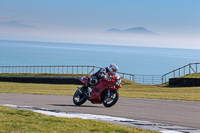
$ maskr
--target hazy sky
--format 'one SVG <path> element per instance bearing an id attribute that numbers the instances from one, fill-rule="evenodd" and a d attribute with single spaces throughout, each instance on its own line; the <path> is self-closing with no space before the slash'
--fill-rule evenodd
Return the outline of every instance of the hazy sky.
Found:
<path id="1" fill-rule="evenodd" d="M 134 27 L 144 27 L 165 37 L 171 37 L 170 41 L 166 38 L 164 39 L 156 40 L 157 44 L 153 40 L 154 45 L 147 45 L 150 46 L 154 46 L 159 47 L 165 43 L 171 42 L 176 43 L 178 38 L 180 43 L 191 40 L 195 40 L 193 48 L 200 48 L 198 36 L 200 35 L 200 0 L 0 0 L 0 22 L 16 21 L 22 24 L 29 25 L 36 27 L 38 29 L 25 34 L 21 31 L 16 34 L 16 31 L 10 32 L 0 31 L 0 39 L 23 39 L 23 37 L 27 39 L 48 41 L 49 36 L 51 41 L 55 41 L 68 42 L 74 42 L 97 43 L 95 42 L 106 44 L 112 43 L 113 45 L 117 41 L 120 43 L 145 46 L 143 43 L 148 40 L 132 39 L 134 37 L 122 37 L 121 41 L 118 37 L 108 37 L 104 35 L 99 35 L 106 30 L 111 28 L 126 29 Z M 177 43 L 176 47 L 181 47 L 186 48 L 187 44 L 183 45 Z M 165 47 L 175 47 L 173 43 Z M 161 45 L 162 40 L 167 40 Z M 113 39 L 117 39 L 114 42 Z"/>

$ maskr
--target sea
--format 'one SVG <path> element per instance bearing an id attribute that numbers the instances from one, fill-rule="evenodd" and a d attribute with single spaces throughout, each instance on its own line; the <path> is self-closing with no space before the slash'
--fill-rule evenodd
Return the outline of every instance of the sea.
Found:
<path id="1" fill-rule="evenodd" d="M 106 45 L 86 44 L 64 43 L 44 42 L 26 41 L 0 40 L 0 66 L 35 66 L 66 65 L 83 65 L 90 66 L 107 67 L 111 63 L 116 63 L 119 67 L 119 71 L 125 73 L 133 74 L 150 75 L 162 75 L 168 72 L 183 66 L 189 63 L 200 63 L 200 50 L 189 49 L 159 48 L 147 47 L 125 46 Z"/>

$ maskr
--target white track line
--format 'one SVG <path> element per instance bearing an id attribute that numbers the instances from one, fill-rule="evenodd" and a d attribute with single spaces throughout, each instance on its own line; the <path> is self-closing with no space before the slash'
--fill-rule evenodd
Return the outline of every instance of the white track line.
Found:
<path id="1" fill-rule="evenodd" d="M 191 128 L 167 124 L 157 123 L 155 123 L 147 121 L 143 121 L 131 119 L 124 118 L 118 117 L 114 117 L 102 115 L 84 114 L 83 113 L 65 112 L 60 111 L 56 110 L 50 110 L 43 108 L 38 108 L 27 106 L 22 106 L 7 104 L 2 104 L 0 105 L 6 106 L 12 108 L 18 109 L 31 110 L 35 112 L 44 114 L 52 116 L 61 117 L 74 118 L 78 118 L 95 120 L 109 122 L 116 123 L 122 125 L 135 127 L 149 130 L 158 131 L 162 133 L 200 133 L 200 129 Z"/>

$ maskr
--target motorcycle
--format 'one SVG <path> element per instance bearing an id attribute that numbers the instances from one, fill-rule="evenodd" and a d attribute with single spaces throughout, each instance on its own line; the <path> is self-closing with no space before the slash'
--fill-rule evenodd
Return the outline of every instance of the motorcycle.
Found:
<path id="1" fill-rule="evenodd" d="M 102 104 L 102 102 L 105 107 L 110 107 L 112 106 L 118 101 L 119 97 L 119 93 L 118 91 L 120 87 L 121 89 L 121 79 L 119 75 L 120 74 L 115 74 L 99 80 L 98 83 L 93 86 L 87 87 L 87 89 L 81 90 L 81 88 L 78 88 L 73 97 L 73 101 L 75 105 L 81 105 L 87 101 L 85 100 L 88 100 L 92 102 L 90 103 L 97 104 Z M 82 76 L 84 77 L 80 77 L 79 80 L 84 84 L 88 84 L 86 83 L 90 82 L 90 77 L 86 76 Z"/>

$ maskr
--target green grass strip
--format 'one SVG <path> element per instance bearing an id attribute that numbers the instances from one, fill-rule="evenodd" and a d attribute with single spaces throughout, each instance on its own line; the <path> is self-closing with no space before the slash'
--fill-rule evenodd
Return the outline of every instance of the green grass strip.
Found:
<path id="1" fill-rule="evenodd" d="M 57 133 L 61 132 L 70 133 L 74 132 L 81 133 L 109 133 L 113 132 L 122 133 L 155 133 L 154 131 L 144 130 L 132 127 L 128 127 L 110 123 L 102 122 L 91 120 L 87 120 L 76 118 L 62 118 L 44 115 L 42 114 L 36 113 L 32 111 L 20 110 L 8 108 L 9 107 L 0 106 L 0 132 L 5 132 L 5 133 L 9 132 L 18 133 L 26 132 L 30 133 L 34 132 L 42 132 L 47 133 L 52 132 Z"/>

